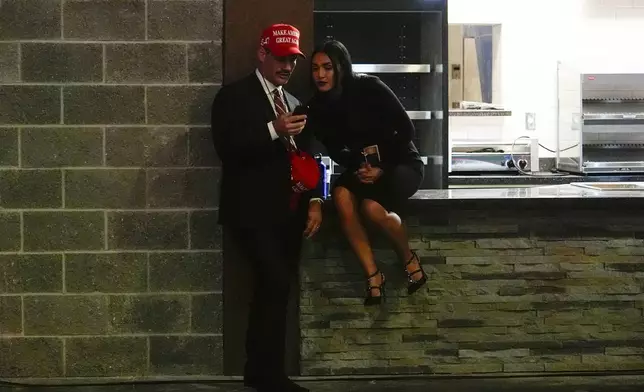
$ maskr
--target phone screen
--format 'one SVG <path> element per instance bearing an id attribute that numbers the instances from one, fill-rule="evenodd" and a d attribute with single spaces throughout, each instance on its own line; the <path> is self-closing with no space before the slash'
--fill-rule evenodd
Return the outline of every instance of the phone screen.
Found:
<path id="1" fill-rule="evenodd" d="M 293 111 L 292 115 L 303 115 L 307 114 L 308 110 L 308 107 L 304 105 L 298 105 Z"/>
<path id="2" fill-rule="evenodd" d="M 379 149 L 377 145 L 373 145 L 371 146 L 365 147 L 362 152 L 364 157 L 365 157 L 365 162 L 372 166 L 377 166 L 380 162 L 381 159 Z"/>

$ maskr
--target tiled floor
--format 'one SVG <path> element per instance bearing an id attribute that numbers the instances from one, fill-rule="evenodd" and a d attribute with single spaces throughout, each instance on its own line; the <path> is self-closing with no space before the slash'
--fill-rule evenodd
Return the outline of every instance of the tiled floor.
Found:
<path id="1" fill-rule="evenodd" d="M 420 379 L 338 381 L 331 381 L 301 382 L 313 392 L 475 392 L 639 392 L 644 391 L 644 376 L 616 376 L 608 377 L 587 376 L 579 377 L 531 378 L 495 379 L 444 379 L 440 380 Z M 253 390 L 245 388 L 239 383 L 166 383 L 162 384 L 128 384 L 108 386 L 83 386 L 35 387 L 18 387 L 0 386 L 0 391 L 23 392 L 205 392 L 249 392 Z"/>

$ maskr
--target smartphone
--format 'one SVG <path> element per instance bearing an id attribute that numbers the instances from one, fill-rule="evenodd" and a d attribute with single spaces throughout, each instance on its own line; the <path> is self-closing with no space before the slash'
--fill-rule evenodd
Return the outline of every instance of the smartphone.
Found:
<path id="1" fill-rule="evenodd" d="M 365 159 L 365 163 L 366 163 L 372 166 L 378 166 L 381 160 L 379 149 L 377 145 L 374 145 L 366 147 L 362 150 L 362 153 Z"/>
<path id="2" fill-rule="evenodd" d="M 304 105 L 299 105 L 293 110 L 292 115 L 306 115 L 308 112 L 308 106 Z"/>

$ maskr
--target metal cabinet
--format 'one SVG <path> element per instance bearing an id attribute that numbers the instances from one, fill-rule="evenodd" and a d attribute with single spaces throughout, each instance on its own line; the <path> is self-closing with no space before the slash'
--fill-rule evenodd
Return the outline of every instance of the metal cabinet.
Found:
<path id="1" fill-rule="evenodd" d="M 392 89 L 406 109 L 416 128 L 416 143 L 426 163 L 426 177 L 422 187 L 426 189 L 436 189 L 447 188 L 448 123 L 447 78 L 443 71 L 446 67 L 447 55 L 447 0 L 432 1 L 422 0 L 316 0 L 314 4 L 314 38 L 317 44 L 327 39 L 336 39 L 343 42 L 351 52 L 355 72 L 375 74 Z"/>

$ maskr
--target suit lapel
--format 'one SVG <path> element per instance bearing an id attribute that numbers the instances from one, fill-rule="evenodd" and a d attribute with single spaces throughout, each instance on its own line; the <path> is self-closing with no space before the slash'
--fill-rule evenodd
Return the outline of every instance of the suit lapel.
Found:
<path id="1" fill-rule="evenodd" d="M 263 101 L 265 110 L 269 116 L 268 116 L 271 121 L 276 118 L 274 111 L 273 104 L 269 99 L 266 94 L 262 83 L 254 72 L 250 76 L 253 80 L 254 89 L 259 98 Z M 287 111 L 292 112 L 297 105 L 299 101 L 295 97 L 290 94 L 282 86 L 282 91 L 285 98 L 285 103 L 287 107 Z"/>
<path id="2" fill-rule="evenodd" d="M 253 87 L 253 93 L 257 96 L 258 102 L 261 102 L 267 122 L 270 121 L 275 120 L 276 117 L 271 102 L 267 96 L 261 82 L 254 71 L 250 76 L 252 79 L 251 83 Z"/>
<path id="3" fill-rule="evenodd" d="M 297 99 L 283 89 L 284 95 L 286 98 L 286 103 L 288 111 L 291 112 L 294 110 L 298 103 Z"/>

